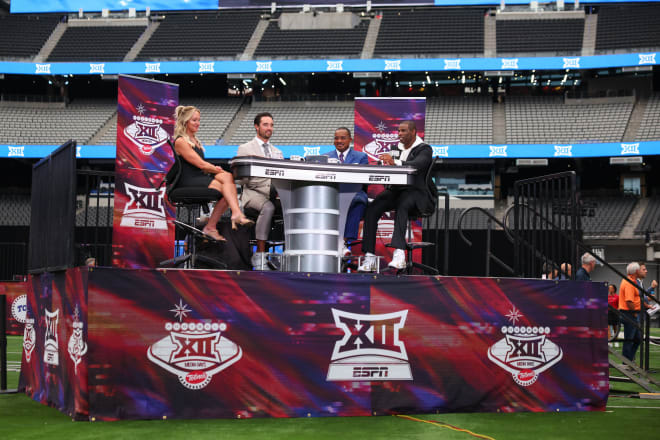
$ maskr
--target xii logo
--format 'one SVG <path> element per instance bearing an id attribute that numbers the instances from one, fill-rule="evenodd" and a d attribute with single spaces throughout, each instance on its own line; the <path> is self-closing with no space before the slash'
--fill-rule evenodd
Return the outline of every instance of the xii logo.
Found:
<path id="1" fill-rule="evenodd" d="M 344 332 L 343 338 L 335 343 L 327 376 L 327 381 L 345 381 L 412 380 L 412 375 L 404 343 L 400 340 L 399 333 L 404 326 L 408 310 L 404 310 L 386 314 L 378 314 L 370 315 L 347 312 L 332 308 L 332 312 L 336 326 Z"/>
<path id="2" fill-rule="evenodd" d="M 59 348 L 58 341 L 58 330 L 59 308 L 54 313 L 46 309 L 45 312 L 45 329 L 44 352 L 44 362 L 51 365 L 59 366 L 59 356 L 58 352 Z"/>
<path id="3" fill-rule="evenodd" d="M 131 199 L 126 203 L 123 213 L 120 225 L 124 227 L 132 227 L 146 229 L 158 229 L 167 230 L 166 215 L 164 205 L 164 198 L 165 188 L 157 189 L 139 187 L 125 182 L 124 185 L 126 193 Z"/>
<path id="4" fill-rule="evenodd" d="M 182 322 L 192 310 L 180 300 L 170 311 L 175 313 L 180 322 L 167 322 L 164 327 L 169 334 L 153 344 L 148 348 L 147 355 L 148 359 L 165 370 L 177 376 L 181 384 L 187 388 L 197 390 L 207 386 L 211 381 L 214 375 L 234 364 L 241 359 L 243 353 L 240 346 L 223 336 L 227 329 L 227 324 L 223 322 L 199 321 Z"/>
<path id="5" fill-rule="evenodd" d="M 559 362 L 563 356 L 562 349 L 548 338 L 551 332 L 550 327 L 516 326 L 516 322 L 524 316 L 514 307 L 507 316 L 513 325 L 503 326 L 501 330 L 505 336 L 488 349 L 488 358 L 497 365 L 512 374 L 514 381 L 522 386 L 529 386 L 535 383 L 541 373 Z"/>

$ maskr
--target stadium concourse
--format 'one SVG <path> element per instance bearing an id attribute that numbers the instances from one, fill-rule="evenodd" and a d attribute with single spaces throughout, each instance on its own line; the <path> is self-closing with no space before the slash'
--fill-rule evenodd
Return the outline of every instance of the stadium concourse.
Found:
<path id="1" fill-rule="evenodd" d="M 499 266 L 492 267 L 480 256 L 478 262 L 459 238 L 458 229 L 467 230 L 482 243 L 491 227 L 502 233 L 482 212 L 501 220 L 515 203 L 514 184 L 522 180 L 568 171 L 577 173 L 581 242 L 610 265 L 597 265 L 590 279 L 619 286 L 621 278 L 611 268 L 623 271 L 630 261 L 645 262 L 649 281 L 660 279 L 660 68 L 660 2 L 592 2 L 507 5 L 486 1 L 476 6 L 459 6 L 460 2 L 411 6 L 398 2 L 346 2 L 341 6 L 317 6 L 308 1 L 284 7 L 268 2 L 251 2 L 252 8 L 231 7 L 209 10 L 89 11 L 13 13 L 10 1 L 0 0 L 0 256 L 0 280 L 12 280 L 26 275 L 31 217 L 31 166 L 57 146 L 73 138 L 81 149 L 77 167 L 90 175 L 110 176 L 115 166 L 118 75 L 131 74 L 179 85 L 179 103 L 198 106 L 202 115 L 199 139 L 207 147 L 209 160 L 226 168 L 238 145 L 254 137 L 254 116 L 261 112 L 273 113 L 275 126 L 272 144 L 292 153 L 331 151 L 336 127 L 355 127 L 355 98 L 426 97 L 424 139 L 434 148 L 433 178 L 438 189 L 450 196 L 447 218 L 443 198 L 428 224 L 435 224 L 435 240 L 440 248 L 439 231 L 448 219 L 452 257 L 444 276 L 511 276 Z M 102 177 L 91 187 L 81 185 L 77 192 L 76 232 L 84 234 L 92 219 L 106 233 L 112 224 L 114 184 Z M 88 205 L 88 195 L 103 195 L 100 204 Z M 657 349 L 651 346 L 651 367 L 657 367 Z M 100 265 L 109 265 L 109 258 L 97 255 Z M 660 312 L 649 323 L 658 328 Z M 506 262 L 514 257 L 503 251 Z"/>

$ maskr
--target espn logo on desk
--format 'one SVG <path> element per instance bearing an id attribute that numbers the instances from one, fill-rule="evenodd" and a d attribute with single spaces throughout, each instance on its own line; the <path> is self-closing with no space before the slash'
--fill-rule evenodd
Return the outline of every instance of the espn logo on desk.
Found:
<path id="1" fill-rule="evenodd" d="M 383 183 L 390 182 L 390 176 L 384 175 L 370 175 L 369 178 L 369 182 L 379 183 Z"/>

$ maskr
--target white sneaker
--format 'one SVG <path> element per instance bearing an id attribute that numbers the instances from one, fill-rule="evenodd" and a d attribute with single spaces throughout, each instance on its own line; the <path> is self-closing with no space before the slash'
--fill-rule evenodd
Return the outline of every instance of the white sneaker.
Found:
<path id="1" fill-rule="evenodd" d="M 375 272 L 377 269 L 377 257 L 373 254 L 367 253 L 364 258 L 361 265 L 357 268 L 359 272 Z"/>
<path id="2" fill-rule="evenodd" d="M 400 249 L 395 249 L 394 251 L 392 261 L 387 265 L 390 267 L 398 269 L 398 270 L 405 269 L 407 266 L 405 255 L 405 251 Z"/>
<path id="3" fill-rule="evenodd" d="M 351 252 L 349 248 L 344 244 L 341 251 L 341 256 L 343 257 L 347 257 L 351 255 Z"/>
<path id="4" fill-rule="evenodd" d="M 267 253 L 263 252 L 255 252 L 251 258 L 251 264 L 254 270 L 273 270 L 269 267 L 268 262 Z"/>

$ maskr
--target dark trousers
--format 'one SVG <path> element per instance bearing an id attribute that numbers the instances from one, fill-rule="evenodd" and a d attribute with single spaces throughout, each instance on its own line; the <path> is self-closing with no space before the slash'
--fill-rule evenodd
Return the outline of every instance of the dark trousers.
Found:
<path id="1" fill-rule="evenodd" d="M 406 245 L 405 234 L 408 224 L 409 215 L 411 211 L 416 210 L 416 200 L 420 195 L 420 191 L 412 189 L 399 191 L 385 190 L 374 199 L 368 206 L 365 213 L 364 222 L 364 228 L 362 248 L 363 252 L 375 253 L 376 236 L 378 221 L 384 212 L 396 210 L 394 224 L 394 229 L 392 237 L 392 245 L 397 249 L 405 249 Z"/>
<path id="2" fill-rule="evenodd" d="M 348 210 L 344 232 L 344 238 L 348 240 L 354 240 L 358 238 L 359 224 L 362 219 L 368 203 L 368 199 L 367 194 L 363 191 L 359 191 L 354 197 Z"/>
<path id="3" fill-rule="evenodd" d="M 638 327 L 639 324 L 638 317 L 639 312 L 623 310 L 619 310 L 627 317 L 631 319 L 629 320 L 624 318 L 621 319 L 624 329 L 624 341 L 622 351 L 622 355 L 631 361 L 633 361 L 636 352 L 641 342 L 642 338 L 640 329 Z M 630 322 L 630 320 L 634 321 Z"/>

